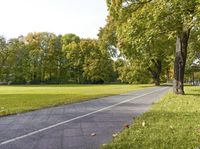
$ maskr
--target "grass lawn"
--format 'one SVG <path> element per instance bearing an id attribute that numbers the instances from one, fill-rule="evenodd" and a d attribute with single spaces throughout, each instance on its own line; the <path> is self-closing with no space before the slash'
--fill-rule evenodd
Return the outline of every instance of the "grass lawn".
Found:
<path id="1" fill-rule="evenodd" d="M 164 98 L 164 99 L 153 105 L 150 111 L 136 118 L 133 125 L 130 128 L 123 131 L 109 144 L 102 147 L 102 148 L 107 149 L 199 149 L 200 147 L 200 87 L 186 87 L 186 95 L 183 96 L 181 95 L 178 96 L 171 93 L 168 93 Z"/>
<path id="2" fill-rule="evenodd" d="M 141 89 L 146 87 L 150 87 L 153 85 L 119 85 L 115 84 L 117 85 L 38 85 L 4 86 L 0 86 L 0 116 L 11 114 L 18 113 L 31 110 L 40 109 L 40 108 L 52 106 L 64 104 L 68 104 L 82 101 L 96 98 L 118 94 L 126 92 L 133 90 L 136 90 Z"/>

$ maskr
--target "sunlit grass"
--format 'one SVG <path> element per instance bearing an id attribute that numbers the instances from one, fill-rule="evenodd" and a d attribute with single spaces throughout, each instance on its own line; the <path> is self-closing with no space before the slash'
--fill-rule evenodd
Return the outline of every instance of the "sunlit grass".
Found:
<path id="1" fill-rule="evenodd" d="M 118 94 L 126 92 L 133 90 L 141 89 L 146 87 L 150 87 L 153 85 L 119 85 L 115 84 L 117 85 L 32 85 L 10 86 L 0 86 L 0 116 L 5 115 L 17 113 L 31 110 L 40 109 L 40 108 L 52 106 L 64 104 L 68 104 L 82 101 L 89 100 L 96 98 Z"/>
<path id="2" fill-rule="evenodd" d="M 200 148 L 200 87 L 186 87 L 186 95 L 174 95 L 171 93 L 165 96 L 163 100 L 153 105 L 150 111 L 135 119 L 134 124 L 128 129 L 124 131 L 108 145 L 102 148 L 109 149 L 191 149 L 195 149 Z"/>

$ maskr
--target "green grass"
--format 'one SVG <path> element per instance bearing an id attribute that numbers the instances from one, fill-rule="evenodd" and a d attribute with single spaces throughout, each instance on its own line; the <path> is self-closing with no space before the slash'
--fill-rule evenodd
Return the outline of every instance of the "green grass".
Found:
<path id="1" fill-rule="evenodd" d="M 186 87 L 186 95 L 173 95 L 172 93 L 168 93 L 164 98 L 164 99 L 153 105 L 150 111 L 136 118 L 133 125 L 130 128 L 123 131 L 109 144 L 102 147 L 102 148 L 107 149 L 199 149 L 200 147 L 200 87 Z"/>
<path id="2" fill-rule="evenodd" d="M 18 113 L 47 107 L 64 104 L 68 104 L 87 100 L 107 96 L 118 94 L 126 92 L 133 90 L 141 89 L 146 87 L 150 87 L 153 85 L 119 85 L 115 84 L 117 85 L 38 85 L 4 86 L 0 86 L 0 116 Z"/>

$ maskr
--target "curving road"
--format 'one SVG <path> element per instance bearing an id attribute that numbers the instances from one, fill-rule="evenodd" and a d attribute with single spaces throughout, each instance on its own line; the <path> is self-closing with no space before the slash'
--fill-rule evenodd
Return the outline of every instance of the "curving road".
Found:
<path id="1" fill-rule="evenodd" d="M 168 91 L 169 91 L 170 87 L 154 87 L 119 95 L 101 98 L 96 100 L 89 101 L 68 105 L 44 109 L 12 116 L 2 117 L 0 119 L 0 149 L 94 149 L 99 148 L 100 145 L 109 142 L 112 138 L 112 134 L 121 131 L 123 128 L 124 124 L 129 124 L 132 122 L 133 118 L 147 111 L 152 103 L 158 100 Z"/>

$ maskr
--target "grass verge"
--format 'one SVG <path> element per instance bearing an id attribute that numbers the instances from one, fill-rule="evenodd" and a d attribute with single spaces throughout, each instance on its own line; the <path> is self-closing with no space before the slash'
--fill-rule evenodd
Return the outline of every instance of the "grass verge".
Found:
<path id="1" fill-rule="evenodd" d="M 130 128 L 123 131 L 109 144 L 102 147 L 104 149 L 165 149 L 200 149 L 200 87 L 186 87 L 186 95 L 175 95 L 169 92 L 164 98 L 164 99 L 153 105 L 150 111 L 138 117 L 134 120 L 134 124 Z"/>
<path id="2" fill-rule="evenodd" d="M 116 85 L 38 85 L 4 86 L 0 86 L 0 116 L 18 113 L 37 109 L 53 106 L 78 102 L 82 101 L 89 100 L 101 97 L 114 95 L 127 92 L 132 90 L 136 90 L 141 89 L 146 87 L 150 87 L 153 85 L 120 85 L 114 84 Z"/>

